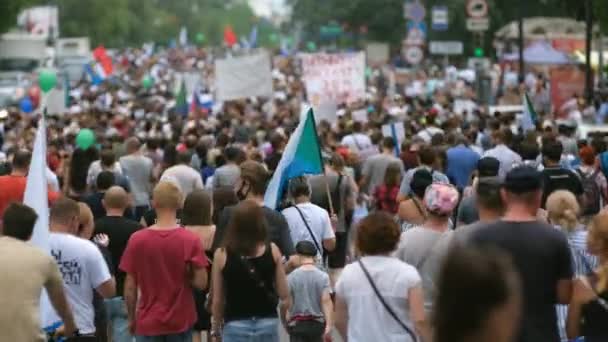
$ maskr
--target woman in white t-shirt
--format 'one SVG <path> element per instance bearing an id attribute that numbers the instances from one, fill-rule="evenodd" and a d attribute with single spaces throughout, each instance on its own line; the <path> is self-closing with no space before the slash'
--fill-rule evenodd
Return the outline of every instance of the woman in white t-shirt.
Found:
<path id="1" fill-rule="evenodd" d="M 336 286 L 336 326 L 343 337 L 352 342 L 380 341 L 389 342 L 430 341 L 430 328 L 425 316 L 423 295 L 420 276 L 414 267 L 391 256 L 399 241 L 400 229 L 391 216 L 381 212 L 375 212 L 360 222 L 356 239 L 356 247 L 362 256 L 359 262 L 346 266 Z M 413 335 L 417 335 L 416 340 Z"/>

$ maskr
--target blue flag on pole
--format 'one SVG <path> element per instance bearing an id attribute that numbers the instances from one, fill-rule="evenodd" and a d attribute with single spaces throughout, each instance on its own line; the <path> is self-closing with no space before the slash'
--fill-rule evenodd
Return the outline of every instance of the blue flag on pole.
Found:
<path id="1" fill-rule="evenodd" d="M 288 141 L 285 150 L 269 183 L 264 199 L 264 205 L 275 210 L 281 201 L 281 197 L 288 181 L 293 178 L 307 174 L 321 174 L 324 172 L 321 151 L 321 146 L 317 135 L 313 110 L 309 109 L 305 117 L 300 122 Z"/>

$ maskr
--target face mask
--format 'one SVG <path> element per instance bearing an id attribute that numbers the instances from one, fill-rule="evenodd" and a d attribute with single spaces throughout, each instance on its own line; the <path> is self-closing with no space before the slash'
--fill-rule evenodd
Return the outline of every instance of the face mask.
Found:
<path id="1" fill-rule="evenodd" d="M 250 189 L 250 188 L 247 183 L 243 182 L 242 181 L 241 187 L 238 189 L 236 194 L 240 202 L 246 199 L 249 193 Z M 248 188 L 245 190 L 246 186 Z"/>

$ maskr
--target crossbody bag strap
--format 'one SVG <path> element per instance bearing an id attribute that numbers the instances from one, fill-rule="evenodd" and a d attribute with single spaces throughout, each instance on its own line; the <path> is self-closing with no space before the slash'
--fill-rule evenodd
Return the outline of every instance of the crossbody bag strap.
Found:
<path id="1" fill-rule="evenodd" d="M 428 250 L 428 251 L 419 262 L 416 266 L 416 269 L 420 272 L 422 268 L 426 262 L 433 252 L 434 249 L 444 237 L 448 232 L 444 232 L 441 236 L 437 238 L 437 239 L 431 246 Z"/>
<path id="2" fill-rule="evenodd" d="M 414 341 L 418 341 L 417 340 L 415 333 L 402 321 L 388 304 L 381 294 L 368 271 L 364 265 L 361 259 L 359 259 L 358 262 L 361 268 L 373 290 L 379 300 L 390 315 L 410 336 Z"/>
<path id="3" fill-rule="evenodd" d="M 308 231 L 313 241 L 318 252 L 322 257 L 323 254 L 323 250 L 321 249 L 319 244 L 309 225 L 302 212 L 300 208 L 296 205 L 294 205 L 294 207 L 298 212 Z"/>
<path id="4" fill-rule="evenodd" d="M 419 212 L 423 217 L 425 221 L 426 221 L 428 217 L 427 216 L 426 212 L 424 210 L 421 205 L 415 197 L 413 197 L 411 198 L 414 204 Z"/>

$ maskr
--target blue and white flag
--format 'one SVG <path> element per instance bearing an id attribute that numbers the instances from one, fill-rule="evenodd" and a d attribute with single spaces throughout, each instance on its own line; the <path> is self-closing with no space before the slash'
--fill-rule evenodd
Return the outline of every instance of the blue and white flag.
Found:
<path id="1" fill-rule="evenodd" d="M 257 25 L 253 27 L 250 33 L 248 43 L 248 48 L 251 49 L 255 48 L 257 45 L 257 41 L 258 29 Z"/>
<path id="2" fill-rule="evenodd" d="M 316 130 L 313 111 L 311 108 L 303 119 L 302 118 L 289 140 L 276 169 L 269 183 L 264 199 L 264 205 L 270 208 L 276 209 L 282 198 L 284 191 L 289 180 L 296 177 L 308 174 L 321 174 L 324 172 L 319 139 Z"/>
<path id="3" fill-rule="evenodd" d="M 521 125 L 524 132 L 532 131 L 536 129 L 536 125 L 537 115 L 527 93 L 524 93 L 522 101 L 523 102 L 522 107 L 523 105 L 523 113 Z"/>

